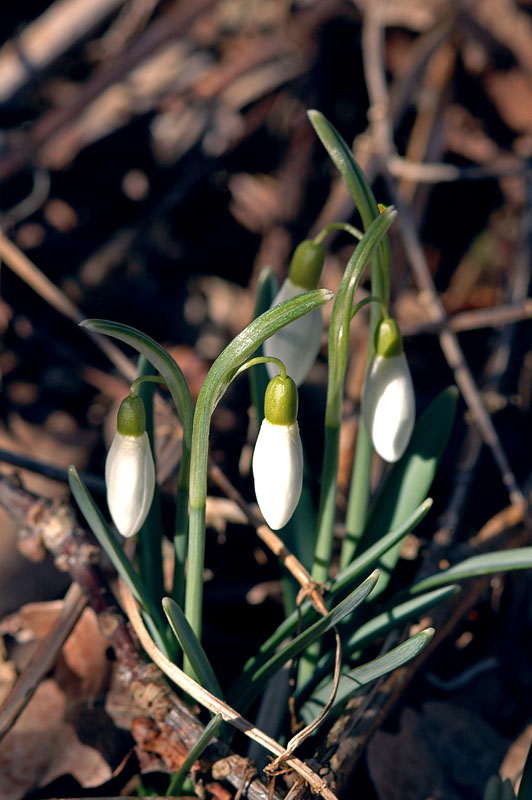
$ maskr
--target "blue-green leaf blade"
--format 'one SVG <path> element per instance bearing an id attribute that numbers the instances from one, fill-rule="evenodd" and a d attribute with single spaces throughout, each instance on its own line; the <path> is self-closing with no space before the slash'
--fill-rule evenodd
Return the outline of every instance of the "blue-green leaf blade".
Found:
<path id="1" fill-rule="evenodd" d="M 211 693 L 222 699 L 223 695 L 219 682 L 202 646 L 182 611 L 172 598 L 164 597 L 162 603 L 163 608 L 171 627 L 194 671 L 198 682 Z"/>
<path id="2" fill-rule="evenodd" d="M 192 428 L 193 405 L 189 387 L 185 377 L 179 366 L 172 357 L 160 344 L 144 333 L 132 327 L 121 323 L 100 319 L 86 319 L 79 325 L 95 332 L 115 338 L 131 346 L 146 358 L 165 380 L 173 399 L 183 424 L 184 440 L 184 445 L 189 451 Z"/>
<path id="3" fill-rule="evenodd" d="M 213 738 L 215 738 L 222 723 L 223 719 L 221 714 L 216 714 L 205 727 L 203 731 L 179 769 L 171 778 L 167 793 L 167 796 L 180 796 L 185 778 L 190 771 L 193 765 L 200 757 Z"/>
<path id="4" fill-rule="evenodd" d="M 268 661 L 243 680 L 238 681 L 229 694 L 229 703 L 238 705 L 239 710 L 243 713 L 249 704 L 271 678 L 290 659 L 294 657 L 336 625 L 346 616 L 354 611 L 368 596 L 373 589 L 378 579 L 378 572 L 374 572 L 346 598 L 332 610 L 296 637 L 279 652 L 274 654 Z"/>
<path id="5" fill-rule="evenodd" d="M 329 712 L 333 718 L 341 711 L 347 701 L 364 687 L 417 657 L 430 642 L 434 634 L 434 630 L 430 628 L 417 634 L 388 652 L 368 663 L 344 673 L 340 678 L 336 698 Z M 310 723 L 321 711 L 330 697 L 333 687 L 333 681 L 322 684 L 301 709 L 301 715 L 306 724 Z"/>
<path id="6" fill-rule="evenodd" d="M 428 577 L 413 585 L 409 590 L 409 594 L 414 595 L 451 583 L 462 581 L 469 578 L 490 575 L 495 573 L 526 569 L 532 569 L 532 547 L 524 547 L 507 550 L 475 555 L 434 575 Z"/>
<path id="7" fill-rule="evenodd" d="M 432 483 L 451 430 L 454 419 L 458 394 L 456 387 L 450 387 L 437 396 L 417 422 L 407 449 L 402 457 L 392 468 L 375 500 L 357 551 L 362 552 L 371 546 L 390 530 L 399 526 L 419 505 L 426 497 Z M 399 557 L 402 542 L 400 541 L 379 560 L 379 567 L 382 571 L 377 591 L 382 591 L 387 584 Z"/>
<path id="8" fill-rule="evenodd" d="M 358 627 L 353 633 L 349 634 L 340 628 L 340 634 L 342 638 L 342 651 L 345 664 L 351 658 L 352 663 L 358 662 L 360 658 L 359 654 L 369 645 L 380 640 L 390 632 L 421 618 L 430 610 L 444 603 L 459 591 L 459 586 L 451 585 L 436 589 L 407 600 L 389 608 L 377 614 Z M 301 704 L 311 693 L 317 684 L 333 671 L 334 661 L 332 654 L 326 654 L 320 660 L 310 680 L 300 688 L 296 696 L 296 703 Z M 357 658 L 352 658 L 356 652 Z"/>

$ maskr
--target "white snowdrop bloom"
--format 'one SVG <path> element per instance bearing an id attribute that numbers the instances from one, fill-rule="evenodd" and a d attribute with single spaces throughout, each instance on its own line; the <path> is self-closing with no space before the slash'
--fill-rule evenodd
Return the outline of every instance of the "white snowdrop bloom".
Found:
<path id="1" fill-rule="evenodd" d="M 155 483 L 155 469 L 149 441 L 145 426 L 145 414 L 142 399 L 130 396 L 124 400 L 119 410 L 117 430 L 106 459 L 105 474 L 108 507 L 115 526 L 124 537 L 131 537 L 140 530 L 148 514 L 153 498 Z"/>
<path id="2" fill-rule="evenodd" d="M 296 508 L 301 494 L 303 475 L 303 455 L 297 420 L 297 390 L 294 383 L 290 378 L 277 376 L 269 383 L 265 398 L 265 418 L 262 423 L 254 450 L 252 464 L 257 501 L 266 522 L 271 529 L 278 530 L 288 522 Z"/>
<path id="3" fill-rule="evenodd" d="M 323 329 L 322 310 L 318 308 L 290 323 L 264 342 L 263 351 L 266 356 L 279 358 L 285 365 L 288 372 L 298 386 L 304 382 L 319 353 Z M 277 305 L 283 301 L 301 294 L 307 290 L 293 284 L 287 277 L 271 306 Z M 278 371 L 277 367 L 271 363 L 266 363 L 267 369 L 270 377 L 274 377 Z"/>
<path id="4" fill-rule="evenodd" d="M 311 312 L 290 323 L 264 342 L 263 351 L 266 356 L 279 358 L 285 364 L 287 372 L 298 386 L 303 383 L 319 352 L 323 328 L 321 308 Z M 305 240 L 296 248 L 291 263 L 288 277 L 282 285 L 272 304 L 273 307 L 284 301 L 316 288 L 319 280 L 325 257 L 323 247 L 311 240 Z M 277 374 L 277 368 L 272 364 L 266 364 L 271 379 Z"/>
<path id="5" fill-rule="evenodd" d="M 410 372 L 406 358 L 402 350 L 402 345 L 396 324 L 393 323 L 398 340 L 391 347 L 389 336 L 386 347 L 377 343 L 377 351 L 365 380 L 362 397 L 362 413 L 363 419 L 376 451 L 385 461 L 396 462 L 403 454 L 409 442 L 415 422 L 415 401 L 414 390 Z M 386 356 L 381 352 L 387 349 L 391 354 Z M 393 322 L 386 319 L 380 326 Z"/>

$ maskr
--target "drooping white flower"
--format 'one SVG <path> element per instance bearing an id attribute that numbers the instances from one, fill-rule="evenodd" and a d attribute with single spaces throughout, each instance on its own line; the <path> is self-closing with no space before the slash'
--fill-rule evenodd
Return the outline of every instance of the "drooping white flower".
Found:
<path id="1" fill-rule="evenodd" d="M 279 358 L 285 365 L 287 371 L 298 387 L 303 383 L 319 352 L 323 328 L 321 309 L 316 309 L 290 323 L 264 342 L 263 349 L 266 356 Z M 322 246 L 310 240 L 305 240 L 297 247 L 292 260 L 288 277 L 283 283 L 273 302 L 272 307 L 316 287 L 323 267 L 324 253 Z M 269 375 L 273 378 L 277 373 L 277 368 L 272 364 L 267 364 Z"/>
<path id="2" fill-rule="evenodd" d="M 377 351 L 365 380 L 362 397 L 362 416 L 375 450 L 385 460 L 392 463 L 397 461 L 403 454 L 409 442 L 415 422 L 415 401 L 414 390 L 410 372 L 406 358 L 402 350 L 402 344 L 396 324 L 393 320 L 384 320 L 381 324 L 377 340 Z"/>
<path id="3" fill-rule="evenodd" d="M 153 498 L 155 483 L 155 475 L 154 462 L 146 429 L 144 407 L 140 398 L 130 396 L 123 401 L 119 411 L 117 430 L 106 459 L 105 474 L 108 507 L 115 526 L 124 537 L 131 537 L 140 530 L 148 514 Z"/>
<path id="4" fill-rule="evenodd" d="M 301 494 L 303 473 L 303 455 L 297 420 L 297 390 L 294 382 L 288 377 L 277 376 L 268 383 L 265 399 L 265 414 L 255 446 L 252 463 L 257 501 L 261 511 L 269 527 L 274 530 L 280 529 L 288 522 L 295 510 Z"/>
<path id="5" fill-rule="evenodd" d="M 323 328 L 322 311 L 318 308 L 290 323 L 264 342 L 263 349 L 266 356 L 279 358 L 285 365 L 297 386 L 303 383 L 316 360 L 320 347 Z M 301 294 L 306 290 L 293 284 L 288 277 L 284 282 L 272 305 L 277 305 L 281 302 Z M 266 363 L 267 369 L 271 378 L 277 374 L 277 367 L 271 363 Z"/>

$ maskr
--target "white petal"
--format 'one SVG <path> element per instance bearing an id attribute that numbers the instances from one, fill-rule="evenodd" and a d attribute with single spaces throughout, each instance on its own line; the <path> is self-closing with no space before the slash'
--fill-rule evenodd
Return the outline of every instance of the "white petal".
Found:
<path id="1" fill-rule="evenodd" d="M 376 451 L 386 461 L 395 462 L 402 456 L 409 442 L 415 422 L 415 401 L 413 385 L 405 354 L 388 358 L 378 355 L 374 359 L 365 380 L 362 398 L 362 413 L 365 424 Z"/>
<path id="2" fill-rule="evenodd" d="M 261 511 L 269 527 L 274 530 L 280 529 L 288 522 L 298 503 L 302 487 L 303 459 L 301 442 L 297 422 L 290 425 L 275 425 L 265 419 L 262 423 L 256 443 L 252 461 L 256 496 Z"/>
<path id="3" fill-rule="evenodd" d="M 117 529 L 124 536 L 129 537 L 137 533 L 146 519 L 152 502 L 155 484 L 154 464 L 147 433 L 137 436 L 124 435 L 117 432 L 114 438 L 106 460 L 105 473 L 108 507 Z"/>
<path id="4" fill-rule="evenodd" d="M 289 324 L 264 342 L 263 348 L 265 356 L 272 356 L 281 359 L 285 365 L 288 374 L 299 387 L 304 381 L 309 371 L 316 360 L 320 347 L 323 328 L 321 309 L 316 309 Z M 273 302 L 272 307 L 283 301 L 301 294 L 306 291 L 286 279 Z M 275 377 L 279 372 L 278 367 L 272 364 L 266 363 L 270 377 Z"/>

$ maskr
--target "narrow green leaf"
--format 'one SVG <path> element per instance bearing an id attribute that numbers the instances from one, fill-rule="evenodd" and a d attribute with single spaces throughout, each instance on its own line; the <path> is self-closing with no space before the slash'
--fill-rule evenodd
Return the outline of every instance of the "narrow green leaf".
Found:
<path id="1" fill-rule="evenodd" d="M 354 158 L 352 151 L 343 138 L 335 128 L 322 113 L 316 110 L 310 110 L 306 113 L 314 129 L 334 164 L 340 173 L 359 211 L 365 228 L 369 227 L 371 223 L 380 213 L 372 191 L 362 171 Z"/>
<path id="2" fill-rule="evenodd" d="M 162 601 L 162 606 L 170 625 L 195 673 L 198 682 L 211 693 L 222 699 L 223 695 L 222 691 L 213 669 L 201 645 L 182 611 L 172 598 L 166 596 Z"/>
<path id="3" fill-rule="evenodd" d="M 409 589 L 408 593 L 414 595 L 453 582 L 461 581 L 469 578 L 516 570 L 532 569 L 532 547 L 524 547 L 503 551 L 499 551 L 473 556 L 447 569 L 420 581 Z"/>
<path id="4" fill-rule="evenodd" d="M 380 538 L 363 552 L 348 566 L 339 572 L 330 588 L 330 595 L 335 597 L 347 588 L 365 572 L 376 567 L 381 557 L 391 549 L 397 542 L 401 542 L 419 523 L 426 515 L 432 506 L 433 502 L 431 498 L 427 498 L 394 529 Z"/>
<path id="5" fill-rule="evenodd" d="M 378 572 L 376 571 L 330 612 L 293 639 L 290 643 L 279 652 L 274 655 L 245 680 L 239 680 L 229 693 L 230 704 L 236 704 L 241 712 L 244 714 L 249 704 L 265 685 L 281 668 L 288 660 L 296 656 L 310 644 L 340 622 L 345 616 L 349 614 L 366 599 L 374 587 L 378 579 Z"/>
<path id="6" fill-rule="evenodd" d="M 342 596 L 368 571 L 373 567 L 383 553 L 413 529 L 429 510 L 432 504 L 432 500 L 428 499 L 398 527 L 383 537 L 345 569 L 340 572 L 332 583 L 326 596 L 326 600 L 334 600 Z M 261 646 L 257 654 L 250 658 L 243 668 L 243 676 L 254 671 L 269 658 L 283 640 L 292 635 L 296 629 L 299 621 L 303 625 L 308 624 L 309 620 L 317 616 L 311 604 L 307 601 L 303 603 L 299 611 L 295 611 L 289 615 L 266 641 Z"/>
<path id="7" fill-rule="evenodd" d="M 342 650 L 344 661 L 348 660 L 354 653 L 361 654 L 368 645 L 381 639 L 391 631 L 402 627 L 407 623 L 420 618 L 429 610 L 440 605 L 459 591 L 459 586 L 451 585 L 427 593 L 392 607 L 378 614 L 361 625 L 350 635 L 343 627 L 349 628 L 349 624 L 340 626 L 340 634 L 342 638 Z M 332 674 L 334 666 L 334 659 L 331 653 L 324 655 L 317 664 L 313 675 L 298 691 L 296 695 L 296 705 L 304 702 L 318 684 L 328 675 Z M 360 660 L 358 656 L 352 662 Z"/>
<path id="8" fill-rule="evenodd" d="M 382 488 L 377 494 L 358 548 L 359 552 L 366 550 L 391 529 L 398 527 L 426 497 L 432 483 L 451 430 L 454 419 L 458 393 L 455 387 L 449 387 L 434 400 L 417 422 L 407 449 L 402 457 L 392 468 Z M 381 574 L 377 591 L 382 591 L 387 585 L 398 560 L 402 542 L 393 547 L 378 561 Z"/>
<path id="9" fill-rule="evenodd" d="M 318 110 L 309 110 L 307 116 L 334 164 L 340 173 L 362 219 L 364 230 L 368 229 L 371 224 L 379 215 L 379 209 L 372 191 L 350 148 L 334 126 Z M 389 297 L 389 273 L 390 251 L 388 239 L 383 239 L 378 248 L 375 275 L 372 270 L 372 292 L 387 304 Z"/>
<path id="10" fill-rule="evenodd" d="M 177 773 L 172 776 L 166 794 L 168 796 L 179 796 L 181 792 L 184 780 L 194 764 L 200 757 L 211 741 L 215 738 L 222 723 L 223 719 L 221 714 L 216 714 L 205 727 L 202 733 L 184 761 Z"/>
<path id="11" fill-rule="evenodd" d="M 157 342 L 142 332 L 130 326 L 115 322 L 101 319 L 87 319 L 80 323 L 81 327 L 115 338 L 129 345 L 143 355 L 154 367 L 165 380 L 182 422 L 184 434 L 184 446 L 189 450 L 192 431 L 193 403 L 187 381 L 179 366 L 168 352 Z"/>
<path id="12" fill-rule="evenodd" d="M 329 714 L 333 719 L 343 708 L 348 700 L 364 687 L 408 662 L 417 657 L 429 643 L 434 634 L 434 629 L 428 628 L 381 656 L 368 663 L 343 674 L 340 679 L 335 700 Z M 310 723 L 321 711 L 330 697 L 333 687 L 333 682 L 329 681 L 320 687 L 303 706 L 300 713 L 306 724 Z"/>
<path id="13" fill-rule="evenodd" d="M 395 208 L 391 205 L 381 214 L 377 216 L 368 228 L 362 239 L 355 248 L 347 264 L 335 298 L 329 328 L 329 371 L 327 397 L 326 425 L 330 427 L 339 427 L 341 423 L 341 412 L 345 374 L 348 355 L 348 341 L 354 295 L 366 267 L 371 260 L 375 251 L 386 237 L 386 233 L 397 215 Z"/>

